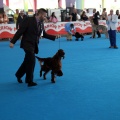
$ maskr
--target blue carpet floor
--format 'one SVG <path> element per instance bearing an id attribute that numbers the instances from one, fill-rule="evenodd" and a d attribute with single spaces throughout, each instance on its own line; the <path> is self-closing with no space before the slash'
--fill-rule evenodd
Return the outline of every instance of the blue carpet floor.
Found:
<path id="1" fill-rule="evenodd" d="M 22 49 L 19 48 L 20 41 L 18 41 L 13 49 L 9 49 L 9 42 L 0 42 L 0 120 L 120 120 L 120 49 L 109 49 L 109 40 L 104 38 L 104 34 L 101 39 L 90 39 L 89 35 L 85 37 L 84 41 L 75 41 L 74 39 L 70 42 L 66 41 L 65 36 L 55 41 L 51 41 L 44 39 L 40 40 L 39 48 L 39 52 L 38 56 L 44 57 L 53 56 L 59 48 L 59 44 L 66 54 L 65 57 L 62 61 L 62 68 L 64 75 L 61 77 L 57 77 L 56 83 L 52 84 L 50 80 L 50 72 L 47 76 L 47 80 L 45 81 L 39 77 L 40 66 L 37 60 L 34 74 L 34 81 L 39 84 L 35 87 L 27 87 L 27 84 L 18 84 L 14 75 L 16 71 L 22 62 L 24 57 L 24 53 Z M 120 35 L 118 32 L 117 37 L 117 44 L 120 48 Z M 23 77 L 24 82 L 25 77 Z"/>

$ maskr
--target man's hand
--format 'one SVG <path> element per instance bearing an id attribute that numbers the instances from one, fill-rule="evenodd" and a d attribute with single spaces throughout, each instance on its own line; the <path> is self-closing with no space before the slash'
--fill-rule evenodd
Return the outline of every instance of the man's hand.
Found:
<path id="1" fill-rule="evenodd" d="M 49 22 L 47 18 L 45 16 L 44 18 L 44 22 L 47 23 Z"/>
<path id="2" fill-rule="evenodd" d="M 14 47 L 14 44 L 10 42 L 9 47 L 12 48 Z"/>

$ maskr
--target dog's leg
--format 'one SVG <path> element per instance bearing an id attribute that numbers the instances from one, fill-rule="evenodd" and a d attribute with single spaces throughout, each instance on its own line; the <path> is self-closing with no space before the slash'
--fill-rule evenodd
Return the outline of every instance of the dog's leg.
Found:
<path id="1" fill-rule="evenodd" d="M 43 75 L 43 79 L 46 80 L 46 71 Z"/>
<path id="2" fill-rule="evenodd" d="M 85 40 L 84 39 L 84 37 L 81 33 L 81 41 Z"/>
<path id="3" fill-rule="evenodd" d="M 51 73 L 51 82 L 54 83 L 55 83 L 55 75 L 53 71 Z"/>
<path id="4" fill-rule="evenodd" d="M 51 70 L 47 69 L 43 75 L 43 79 L 46 80 L 46 74 Z"/>
<path id="5" fill-rule="evenodd" d="M 40 78 L 42 75 L 42 68 L 40 71 Z"/>
<path id="6" fill-rule="evenodd" d="M 77 41 L 80 39 L 78 38 L 74 39 Z"/>
<path id="7" fill-rule="evenodd" d="M 42 77 L 43 66 L 40 61 L 40 66 L 41 68 L 40 73 L 40 77 Z"/>

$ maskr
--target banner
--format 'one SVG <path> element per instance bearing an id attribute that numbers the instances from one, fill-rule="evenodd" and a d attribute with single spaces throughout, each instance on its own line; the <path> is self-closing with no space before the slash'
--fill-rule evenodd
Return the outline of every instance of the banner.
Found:
<path id="1" fill-rule="evenodd" d="M 28 0 L 24 0 L 24 11 L 26 11 L 27 13 L 28 9 Z"/>
<path id="2" fill-rule="evenodd" d="M 59 22 L 55 23 L 46 23 L 44 24 L 45 30 L 48 34 L 55 35 L 57 34 L 64 35 L 66 34 L 65 28 L 65 24 L 68 22 Z M 14 24 L 0 24 L 0 38 L 12 38 L 16 32 L 16 25 Z M 78 21 L 74 22 L 70 22 L 73 23 L 75 27 L 77 32 L 82 33 L 91 33 L 92 31 L 91 25 L 90 21 L 82 22 L 84 21 Z M 107 26 L 106 23 L 106 21 L 102 20 L 100 20 L 99 23 L 99 25 Z M 116 25 L 117 30 L 120 30 L 120 19 Z"/>
<path id="3" fill-rule="evenodd" d="M 3 8 L 3 0 L 0 0 L 0 8 Z"/>
<path id="4" fill-rule="evenodd" d="M 4 13 L 3 2 L 3 0 L 0 0 L 0 13 Z"/>
<path id="5" fill-rule="evenodd" d="M 0 38 L 12 38 L 16 32 L 16 25 L 14 24 L 0 24 Z"/>

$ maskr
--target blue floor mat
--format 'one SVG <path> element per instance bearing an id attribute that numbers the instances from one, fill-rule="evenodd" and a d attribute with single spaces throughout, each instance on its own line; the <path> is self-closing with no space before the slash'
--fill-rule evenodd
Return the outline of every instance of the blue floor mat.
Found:
<path id="1" fill-rule="evenodd" d="M 56 83 L 52 84 L 50 80 L 52 78 L 49 72 L 47 76 L 47 80 L 43 80 L 43 78 L 40 78 L 39 75 L 40 66 L 37 59 L 34 74 L 34 81 L 38 83 L 38 86 L 28 88 L 26 83 L 18 84 L 14 74 L 22 62 L 24 58 L 24 53 L 22 49 L 20 49 L 20 40 L 16 43 L 13 49 L 9 49 L 9 42 L 0 42 L 0 89 L 0 120 L 120 120 L 120 58 L 120 49 L 109 49 L 110 44 L 108 38 L 107 40 L 103 34 L 101 38 L 91 39 L 89 35 L 85 37 L 84 41 L 75 41 L 74 36 L 72 41 L 66 41 L 65 37 L 60 38 L 55 41 L 51 41 L 46 39 L 41 39 L 39 45 L 39 54 L 36 56 L 47 57 L 52 57 L 60 47 L 65 51 L 65 59 L 62 60 L 62 68 L 64 75 L 56 78 Z M 120 48 L 120 35 L 118 32 L 117 37 L 117 44 Z M 22 79 L 25 80 L 25 75 Z"/>

